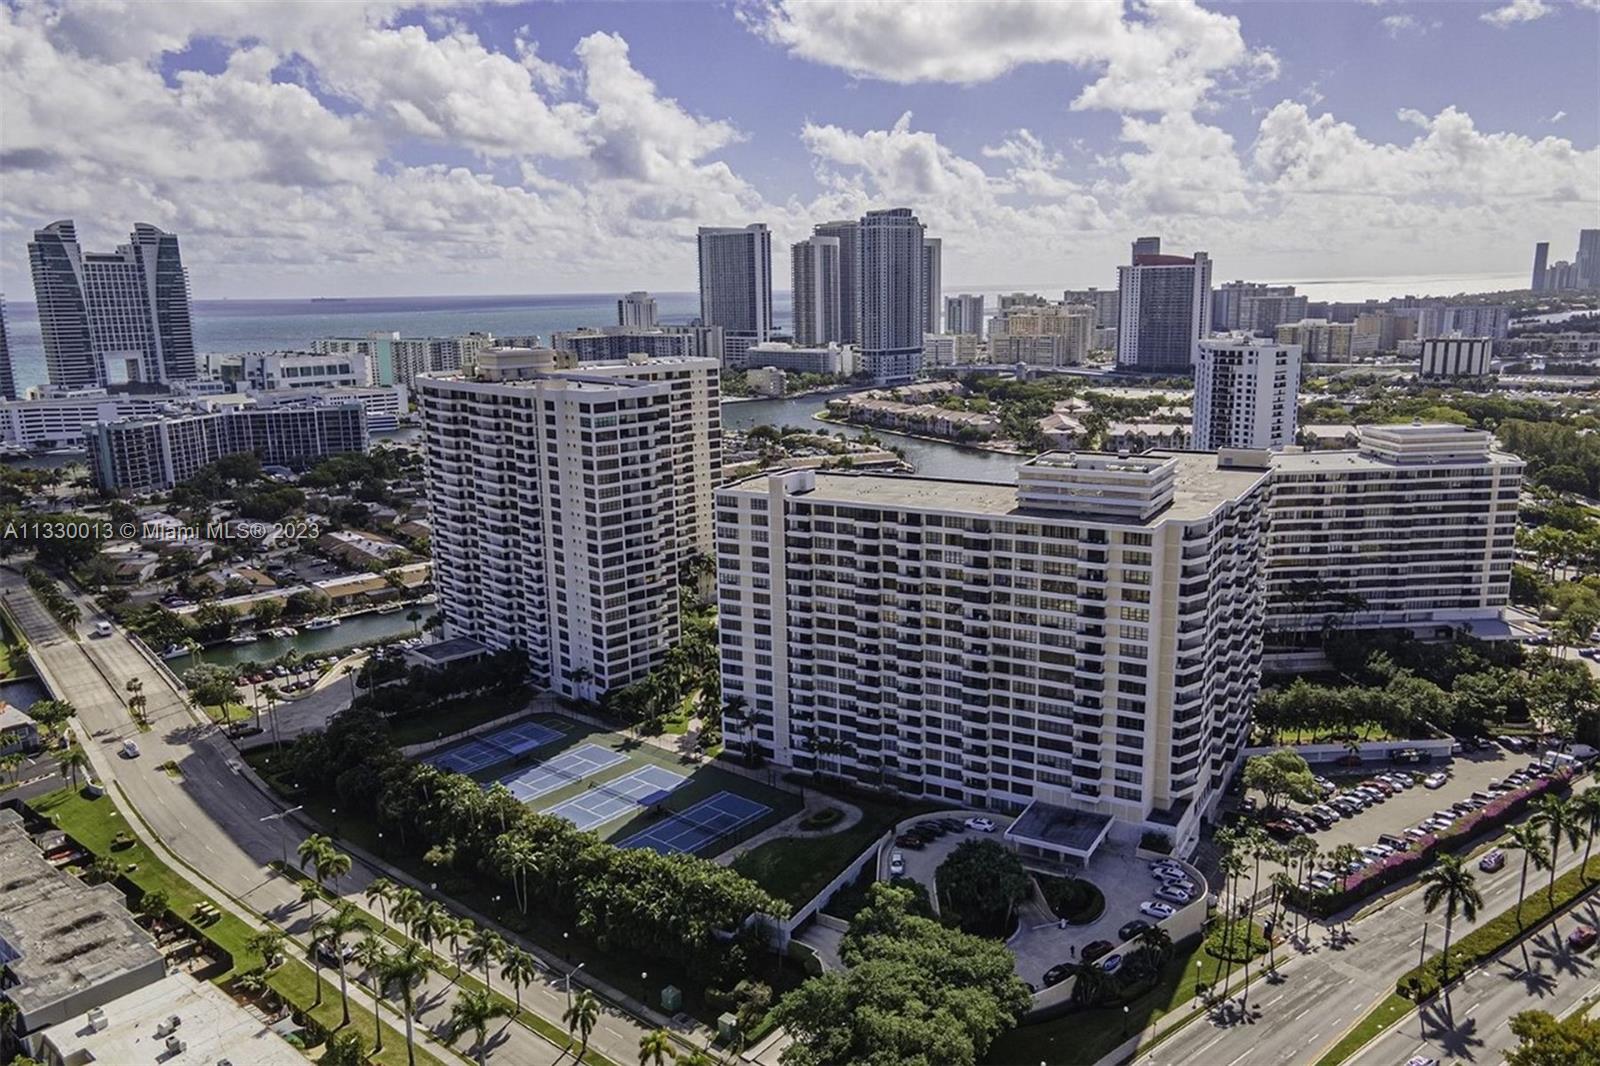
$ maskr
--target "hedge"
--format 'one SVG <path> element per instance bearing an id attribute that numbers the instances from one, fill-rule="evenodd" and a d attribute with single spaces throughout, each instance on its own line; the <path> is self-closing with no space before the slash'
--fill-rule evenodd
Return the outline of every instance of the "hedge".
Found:
<path id="1" fill-rule="evenodd" d="M 1371 864 L 1349 878 L 1342 891 L 1310 892 L 1299 886 L 1284 893 L 1288 903 L 1317 917 L 1325 918 L 1429 867 L 1437 853 L 1457 850 L 1487 831 L 1502 827 L 1524 812 L 1535 799 L 1548 792 L 1564 791 L 1570 787 L 1571 771 L 1564 769 L 1505 796 L 1493 800 L 1484 807 L 1458 819 L 1450 828 L 1438 834 L 1429 834 L 1416 841 L 1410 850 L 1395 852 L 1379 862 Z"/>
<path id="2" fill-rule="evenodd" d="M 1457 978 L 1469 967 L 1498 953 L 1555 913 L 1576 902 L 1594 888 L 1593 878 L 1600 878 L 1600 856 L 1595 856 L 1584 869 L 1574 869 L 1555 880 L 1553 903 L 1544 890 L 1531 891 L 1523 902 L 1520 926 L 1516 906 L 1509 908 L 1471 932 L 1464 935 L 1450 945 L 1450 974 Z M 1419 1002 L 1436 994 L 1442 986 L 1443 954 L 1430 957 L 1425 964 L 1413 968 L 1399 978 L 1395 986 L 1399 994 Z"/>

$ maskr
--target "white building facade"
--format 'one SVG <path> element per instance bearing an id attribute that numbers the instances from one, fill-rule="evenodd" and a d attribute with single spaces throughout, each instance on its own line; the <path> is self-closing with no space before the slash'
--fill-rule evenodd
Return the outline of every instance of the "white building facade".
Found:
<path id="1" fill-rule="evenodd" d="M 836 343 L 842 339 L 842 314 L 840 262 L 840 243 L 837 237 L 814 236 L 791 246 L 791 289 L 795 344 L 806 347 Z"/>
<path id="2" fill-rule="evenodd" d="M 1486 337 L 1425 338 L 1420 342 L 1421 350 L 1419 373 L 1424 378 L 1454 378 L 1463 377 L 1480 378 L 1489 376 L 1494 340 Z"/>
<path id="3" fill-rule="evenodd" d="M 1223 448 L 1278 449 L 1293 444 L 1296 438 L 1300 368 L 1299 347 L 1237 336 L 1198 341 L 1195 368 L 1192 447 L 1205 452 Z"/>

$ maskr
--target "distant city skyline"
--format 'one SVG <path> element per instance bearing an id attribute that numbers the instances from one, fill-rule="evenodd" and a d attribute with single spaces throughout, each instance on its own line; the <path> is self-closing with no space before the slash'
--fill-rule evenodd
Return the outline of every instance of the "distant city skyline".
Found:
<path id="1" fill-rule="evenodd" d="M 779 248 L 809 236 L 814 223 L 905 204 L 943 241 L 942 289 L 1109 287 L 1133 237 L 1161 232 L 1171 247 L 1207 249 L 1223 275 L 1277 283 L 1458 273 L 1526 278 L 1532 244 L 1549 239 L 1554 250 L 1600 215 L 1600 121 L 1593 42 L 1600 13 L 1583 4 L 1020 5 L 1005 19 L 994 4 L 930 5 L 910 21 L 895 6 L 567 4 L 415 9 L 400 3 L 94 8 L 29 1 L 0 7 L 0 165 L 7 175 L 0 222 L 0 288 L 16 304 L 28 293 L 27 235 L 57 218 L 75 218 L 85 247 L 112 248 L 133 218 L 182 235 L 195 298 L 692 291 L 697 227 L 767 223 Z M 719 55 L 716 65 L 680 62 L 685 39 Z"/>

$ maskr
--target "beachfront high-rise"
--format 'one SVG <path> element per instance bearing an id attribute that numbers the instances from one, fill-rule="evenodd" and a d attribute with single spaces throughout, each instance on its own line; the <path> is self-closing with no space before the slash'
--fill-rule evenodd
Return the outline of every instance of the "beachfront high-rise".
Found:
<path id="1" fill-rule="evenodd" d="M 717 363 L 709 359 L 647 359 L 561 371 L 554 349 L 488 349 L 479 353 L 470 373 L 420 375 L 416 384 L 424 429 L 428 503 L 438 592 L 449 635 L 474 638 L 493 648 L 519 648 L 528 655 L 534 683 L 575 698 L 591 698 L 644 677 L 678 638 L 677 572 L 680 561 L 712 545 L 712 488 L 721 477 Z"/>
<path id="2" fill-rule="evenodd" d="M 924 227 L 909 207 L 869 211 L 860 222 L 861 366 L 879 384 L 898 384 L 912 381 L 920 368 L 926 313 L 924 303 L 926 293 Z"/>
<path id="3" fill-rule="evenodd" d="M 722 327 L 725 363 L 732 368 L 742 367 L 744 352 L 753 344 L 769 341 L 773 328 L 770 231 L 764 223 L 756 223 L 743 227 L 700 227 L 697 234 L 701 324 Z"/>
<path id="4" fill-rule="evenodd" d="M 1541 292 L 1546 290 L 1548 281 L 1548 266 L 1549 242 L 1536 242 L 1530 289 L 1534 292 Z"/>
<path id="5" fill-rule="evenodd" d="M 1198 341 L 1195 369 L 1192 447 L 1202 452 L 1223 448 L 1279 449 L 1295 443 L 1300 369 L 1300 348 L 1237 335 Z"/>
<path id="6" fill-rule="evenodd" d="M 814 236 L 794 244 L 791 249 L 791 286 L 794 342 L 804 348 L 842 341 L 842 304 L 840 288 L 840 241 L 834 237 Z"/>
<path id="7" fill-rule="evenodd" d="M 1134 245 L 1133 263 L 1118 268 L 1120 306 L 1116 363 L 1121 369 L 1153 373 L 1188 373 L 1192 366 L 1196 342 L 1208 335 L 1211 328 L 1211 262 L 1204 251 L 1189 257 L 1160 254 L 1158 238 L 1140 238 Z"/>
<path id="8" fill-rule="evenodd" d="M 10 349 L 7 328 L 4 295 L 0 292 L 0 399 L 13 400 L 17 399 L 15 372 Z"/>
<path id="9" fill-rule="evenodd" d="M 981 294 L 962 294 L 944 299 L 946 333 L 953 335 L 968 334 L 981 339 L 984 333 L 985 299 Z"/>
<path id="10" fill-rule="evenodd" d="M 923 244 L 923 283 L 925 316 L 923 328 L 925 333 L 942 333 L 942 239 L 926 236 Z"/>
<path id="11" fill-rule="evenodd" d="M 188 278 L 181 261 L 177 236 L 145 223 L 136 224 L 127 243 L 111 253 L 82 252 L 72 220 L 60 220 L 36 231 L 28 249 L 49 382 L 64 387 L 131 386 L 155 387 L 196 379 L 197 365 L 192 333 Z"/>
<path id="12" fill-rule="evenodd" d="M 860 344 L 861 316 L 860 291 L 860 223 L 852 219 L 826 222 L 813 226 L 813 236 L 836 238 L 839 243 L 840 344 Z"/>
<path id="13" fill-rule="evenodd" d="M 632 291 L 617 300 L 617 325 L 622 328 L 651 329 L 657 325 L 657 301 L 646 291 Z"/>
<path id="14" fill-rule="evenodd" d="M 820 471 L 756 475 L 717 492 L 719 605 L 724 697 L 744 699 L 749 717 L 725 728 L 728 749 L 804 771 L 815 769 L 949 804 L 1028 812 L 1006 836 L 1024 852 L 1081 861 L 1110 833 L 1128 842 L 1155 831 L 1186 852 L 1244 745 L 1248 712 L 1258 685 L 1262 639 L 1261 543 L 1268 476 L 1264 454 L 1152 453 L 1128 459 L 1110 455 L 1049 453 L 1019 466 L 1017 485 Z M 1072 827 L 1059 835 L 1043 831 L 1052 822 Z"/>

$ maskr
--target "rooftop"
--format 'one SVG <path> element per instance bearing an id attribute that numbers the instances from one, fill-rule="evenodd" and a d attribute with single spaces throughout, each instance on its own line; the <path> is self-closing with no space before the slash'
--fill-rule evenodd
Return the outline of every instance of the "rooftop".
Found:
<path id="1" fill-rule="evenodd" d="M 413 648 L 410 654 L 425 662 L 440 665 L 460 659 L 485 654 L 490 650 L 486 645 L 472 638 L 462 637 L 454 637 Z"/>
<path id="2" fill-rule="evenodd" d="M 1105 836 L 1112 821 L 1112 816 L 1054 805 L 1035 800 L 1005 832 L 1007 839 L 1043 845 L 1052 850 L 1062 850 L 1083 858 L 1090 856 Z"/>

